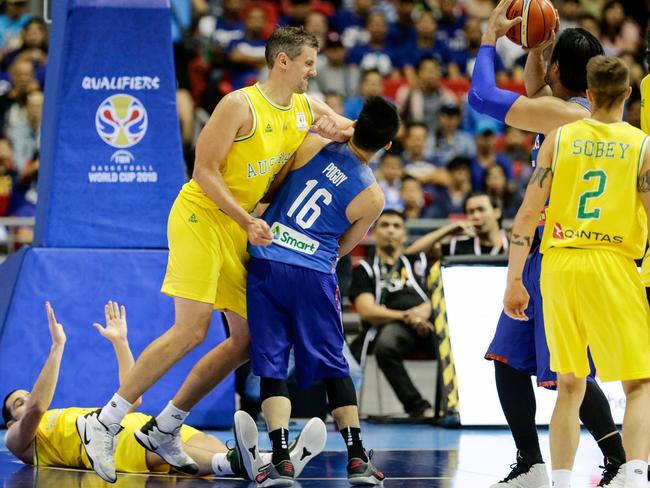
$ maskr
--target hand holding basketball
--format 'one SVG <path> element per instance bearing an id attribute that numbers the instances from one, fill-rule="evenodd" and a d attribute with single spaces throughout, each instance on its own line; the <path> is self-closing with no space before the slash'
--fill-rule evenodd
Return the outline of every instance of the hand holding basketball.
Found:
<path id="1" fill-rule="evenodd" d="M 553 35 L 559 28 L 559 24 L 555 8 L 549 0 L 516 0 L 510 1 L 506 11 L 506 17 L 509 19 L 522 18 L 521 22 L 514 25 L 507 31 L 506 36 L 513 42 L 520 45 L 525 48 L 534 48 L 544 44 L 551 39 Z"/>
<path id="2" fill-rule="evenodd" d="M 516 28 L 518 24 L 522 21 L 521 17 L 509 17 L 506 15 L 513 3 L 521 0 L 501 0 L 492 12 L 489 18 L 487 27 L 483 35 L 482 42 L 483 45 L 494 45 L 499 37 L 503 36 L 510 30 Z"/>

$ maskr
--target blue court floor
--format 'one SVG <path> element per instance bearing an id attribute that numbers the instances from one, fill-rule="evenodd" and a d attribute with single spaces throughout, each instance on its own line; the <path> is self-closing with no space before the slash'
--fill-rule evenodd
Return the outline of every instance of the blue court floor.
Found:
<path id="1" fill-rule="evenodd" d="M 389 425 L 363 424 L 364 445 L 375 450 L 373 461 L 387 476 L 384 486 L 410 488 L 433 487 L 458 488 L 487 488 L 507 474 L 515 456 L 514 445 L 507 429 L 471 429 L 449 430 L 424 425 Z M 117 488 L 200 487 L 254 487 L 254 484 L 240 479 L 197 479 L 175 476 L 122 474 L 115 485 L 106 484 L 92 472 L 51 468 L 34 468 L 23 465 L 7 451 L 4 442 L 4 431 L 0 431 L 0 488 L 68 488 L 89 488 L 113 486 Z M 308 465 L 294 486 L 308 488 L 347 487 L 345 472 L 346 454 L 341 436 L 330 427 L 326 450 Z M 602 459 L 596 445 L 589 435 L 583 432 L 574 473 L 573 487 L 595 487 L 600 478 Z M 548 459 L 548 432 L 542 429 L 540 436 L 544 456 Z M 212 432 L 224 442 L 233 437 L 229 431 Z M 268 438 L 262 434 L 261 449 L 269 448 Z M 291 429 L 295 434 L 302 425 L 298 423 Z"/>

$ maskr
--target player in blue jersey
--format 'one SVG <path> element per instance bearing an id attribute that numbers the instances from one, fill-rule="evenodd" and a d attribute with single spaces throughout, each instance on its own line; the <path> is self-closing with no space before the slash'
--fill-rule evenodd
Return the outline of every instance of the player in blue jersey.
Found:
<path id="1" fill-rule="evenodd" d="M 583 29 L 566 29 L 557 39 L 529 51 L 524 78 L 528 97 L 496 87 L 494 72 L 495 42 L 522 19 L 508 20 L 505 13 L 513 0 L 502 0 L 491 14 L 475 64 L 469 98 L 470 105 L 479 112 L 489 115 L 513 127 L 538 133 L 532 157 L 533 166 L 544 135 L 561 125 L 589 117 L 591 113 L 586 97 L 586 65 L 590 58 L 603 53 L 602 47 L 596 38 Z M 533 488 L 548 487 L 549 481 L 540 449 L 535 420 L 536 402 L 530 376 L 536 376 L 538 386 L 556 388 L 556 375 L 550 369 L 550 361 L 542 313 L 542 301 L 539 284 L 542 257 L 537 243 L 532 248 L 524 269 L 524 283 L 531 296 L 526 314 L 530 319 L 526 322 L 516 321 L 501 313 L 494 339 L 484 357 L 494 361 L 496 385 L 502 408 L 518 449 L 517 462 L 508 476 L 490 488 L 508 487 Z M 626 461 L 621 439 L 614 423 L 607 399 L 595 381 L 589 381 L 580 413 L 581 420 L 596 440 L 605 458 L 603 477 L 598 486 L 622 486 L 624 473 L 620 466 Z"/>
<path id="2" fill-rule="evenodd" d="M 266 247 L 248 246 L 251 259 L 248 268 L 247 295 L 251 344 L 250 349 L 253 372 L 261 378 L 261 401 L 273 450 L 271 463 L 263 467 L 255 454 L 257 447 L 257 432 L 251 418 L 239 411 L 236 417 L 237 444 L 251 455 L 244 458 L 244 463 L 260 486 L 290 486 L 293 482 L 293 468 L 287 450 L 288 425 L 291 409 L 286 379 L 289 351 L 294 348 L 298 385 L 303 388 L 320 379 L 326 386 L 330 409 L 348 448 L 347 480 L 353 485 L 380 485 L 385 476 L 374 468 L 362 444 L 356 394 L 343 353 L 344 338 L 338 286 L 335 270 L 337 259 L 350 252 L 365 235 L 384 207 L 384 197 L 367 163 L 379 149 L 389 147 L 400 125 L 395 106 L 378 96 L 367 99 L 355 126 L 354 136 L 346 143 L 333 143 L 315 134 L 308 135 L 286 171 L 286 177 L 263 216 L 275 236 L 272 245 Z"/>

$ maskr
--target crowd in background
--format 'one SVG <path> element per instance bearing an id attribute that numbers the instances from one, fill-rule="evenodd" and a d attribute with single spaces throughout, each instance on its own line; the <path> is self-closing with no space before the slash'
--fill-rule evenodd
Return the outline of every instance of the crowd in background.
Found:
<path id="1" fill-rule="evenodd" d="M 264 43 L 276 25 L 301 25 L 319 38 L 321 46 L 316 77 L 311 80 L 308 91 L 351 119 L 357 118 L 365 96 L 382 95 L 396 102 L 404 124 L 392 149 L 372 163 L 386 196 L 386 207 L 404 212 L 408 218 L 453 218 L 464 215 L 463 203 L 470 192 L 485 191 L 501 203 L 504 218 L 514 217 L 531 171 L 529 160 L 534 135 L 513 129 L 473 111 L 465 101 L 484 25 L 495 0 L 276 0 L 171 0 L 172 35 L 176 68 L 179 121 L 188 175 L 192 172 L 194 142 L 201 127 L 220 99 L 228 92 L 266 78 Z M 30 14 L 25 0 L 1 0 L 0 12 L 0 216 L 34 216 L 38 167 L 39 135 L 48 47 L 48 29 L 41 19 Z M 608 55 L 621 56 L 630 67 L 634 91 L 627 105 L 626 120 L 639 127 L 640 95 L 637 87 L 644 74 L 644 37 L 650 10 L 645 0 L 555 0 L 563 28 L 580 26 L 599 37 Z M 526 52 L 503 37 L 497 44 L 497 78 L 499 86 L 525 94 L 523 75 Z"/>

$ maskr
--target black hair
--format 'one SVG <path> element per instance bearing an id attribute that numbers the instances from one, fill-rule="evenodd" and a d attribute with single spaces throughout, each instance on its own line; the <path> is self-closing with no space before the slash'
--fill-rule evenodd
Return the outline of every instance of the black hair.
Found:
<path id="1" fill-rule="evenodd" d="M 423 57 L 417 62 L 416 67 L 416 71 L 419 72 L 422 67 L 423 64 L 427 62 L 433 62 L 437 66 L 439 67 L 441 63 L 439 58 L 434 56 L 426 56 L 424 57 Z"/>
<path id="2" fill-rule="evenodd" d="M 406 218 L 403 212 L 390 208 L 388 209 L 384 209 L 376 220 L 375 225 L 382 217 L 389 216 L 396 216 L 400 218 L 404 223 L 406 222 Z"/>
<path id="3" fill-rule="evenodd" d="M 369 151 L 376 151 L 387 145 L 396 136 L 400 122 L 396 107 L 390 102 L 381 97 L 367 97 L 355 125 L 354 135 L 352 137 L 352 142 L 360 148 Z"/>
<path id="4" fill-rule="evenodd" d="M 560 76 L 560 81 L 566 89 L 576 92 L 584 92 L 587 88 L 587 72 L 586 67 L 588 62 L 592 57 L 603 54 L 603 49 L 598 39 L 586 30 L 581 28 L 567 28 L 560 35 L 552 51 L 550 62 L 558 64 Z"/>
<path id="5" fill-rule="evenodd" d="M 471 168 L 471 161 L 468 157 L 457 156 L 447 163 L 447 170 L 452 171 L 462 168 L 467 168 L 469 171 Z"/>
<path id="6" fill-rule="evenodd" d="M 405 182 L 409 181 L 413 181 L 417 183 L 421 186 L 422 186 L 419 180 L 416 178 L 412 176 L 407 174 L 408 175 L 404 175 L 401 180 L 402 184 L 402 186 Z"/>
<path id="7" fill-rule="evenodd" d="M 386 151 L 381 155 L 379 163 L 381 166 L 386 159 L 390 157 L 399 159 L 402 164 L 403 162 L 400 153 L 390 151 Z"/>
<path id="8" fill-rule="evenodd" d="M 265 51 L 265 57 L 268 68 L 271 69 L 274 65 L 277 55 L 282 51 L 292 60 L 298 57 L 302 52 L 304 47 L 308 46 L 318 50 L 319 46 L 318 39 L 312 34 L 307 32 L 302 26 L 296 27 L 284 26 L 276 29 L 271 35 L 266 44 Z"/>
<path id="9" fill-rule="evenodd" d="M 463 204 L 463 208 L 466 212 L 466 207 L 469 200 L 473 198 L 486 196 L 488 198 L 493 208 L 498 209 L 502 209 L 501 203 L 495 196 L 488 193 L 484 191 L 475 191 L 466 196 Z"/>
<path id="10" fill-rule="evenodd" d="M 13 394 L 20 389 L 15 389 L 11 391 L 4 397 L 2 408 L 2 415 L 5 426 L 6 425 L 11 421 L 15 420 L 15 419 L 11 413 L 9 408 L 7 405 L 7 401 L 12 394 Z"/>
<path id="11" fill-rule="evenodd" d="M 427 124 L 423 122 L 418 120 L 419 121 L 415 121 L 409 122 L 406 126 L 406 133 L 410 132 L 411 129 L 415 127 L 419 127 L 424 128 L 428 133 L 428 128 Z"/>
<path id="12" fill-rule="evenodd" d="M 368 76 L 372 74 L 376 74 L 384 79 L 383 78 L 383 77 L 379 71 L 380 70 L 374 69 L 369 69 L 367 70 L 363 70 L 360 77 L 360 81 L 361 83 L 365 81 Z"/>

